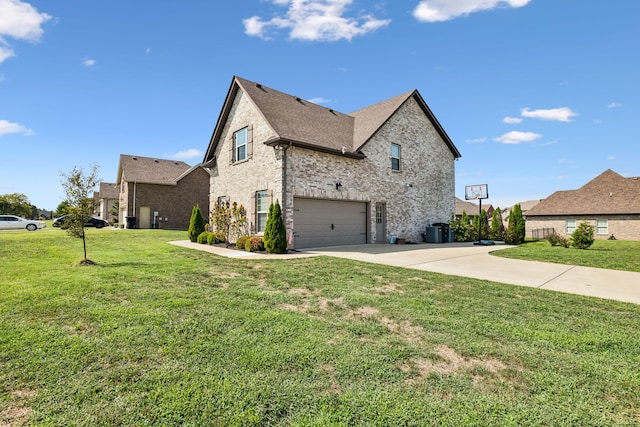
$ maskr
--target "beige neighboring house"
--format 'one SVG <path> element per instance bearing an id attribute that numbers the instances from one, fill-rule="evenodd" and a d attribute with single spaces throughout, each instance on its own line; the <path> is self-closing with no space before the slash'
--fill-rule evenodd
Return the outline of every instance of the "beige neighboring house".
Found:
<path id="1" fill-rule="evenodd" d="M 456 197 L 455 200 L 455 217 L 459 219 L 462 217 L 463 211 L 471 218 L 479 214 L 479 203 L 469 202 Z M 494 209 L 492 205 L 483 203 L 482 208 L 484 210 L 487 212 L 487 217 L 490 224 Z"/>
<path id="2" fill-rule="evenodd" d="M 519 202 L 515 204 L 520 204 L 520 207 L 523 215 L 526 219 L 526 213 L 536 205 L 542 201 L 540 200 L 527 200 L 529 201 Z M 504 227 L 507 228 L 508 226 L 509 216 L 512 211 L 515 203 L 514 205 L 504 209 L 501 213 L 502 218 Z M 530 234 L 526 235 L 530 237 Z"/>
<path id="3" fill-rule="evenodd" d="M 553 228 L 557 234 L 569 236 L 581 222 L 586 222 L 595 227 L 595 239 L 606 239 L 613 235 L 616 239 L 629 240 L 640 240 L 640 179 L 636 177 L 626 178 L 609 169 L 604 172 L 577 190 L 557 191 L 526 212 L 526 224 L 528 236 L 531 230 L 546 228 Z"/>
<path id="4" fill-rule="evenodd" d="M 115 202 L 119 201 L 119 188 L 116 183 L 100 182 L 99 187 L 99 191 L 94 193 L 95 207 L 95 216 L 106 220 L 110 223 L 114 223 L 114 216 L 110 213 Z"/>
<path id="5" fill-rule="evenodd" d="M 247 208 L 249 224 L 247 232 L 260 234 L 264 231 L 270 202 L 278 200 L 282 209 L 290 246 L 297 249 L 326 246 L 386 242 L 391 235 L 418 243 L 429 223 L 448 222 L 453 212 L 455 183 L 454 162 L 461 155 L 416 89 L 352 113 L 346 114 L 235 76 L 229 89 L 203 161 L 204 165 L 210 168 L 210 207 L 222 200 L 241 204 Z"/>
<path id="6" fill-rule="evenodd" d="M 180 161 L 144 157 L 124 154 L 120 156 L 116 184 L 120 187 L 119 202 L 120 215 L 119 221 L 127 226 L 132 225 L 134 217 L 136 228 L 188 229 L 192 210 L 195 205 L 199 205 L 206 222 L 208 218 L 208 202 L 209 172 L 200 165 L 192 166 Z"/>

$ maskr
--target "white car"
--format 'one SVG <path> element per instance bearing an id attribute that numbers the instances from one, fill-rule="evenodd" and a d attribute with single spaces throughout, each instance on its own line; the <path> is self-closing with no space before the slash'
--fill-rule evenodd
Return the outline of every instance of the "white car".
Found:
<path id="1" fill-rule="evenodd" d="M 45 222 L 41 221 L 24 219 L 24 218 L 13 215 L 0 215 L 0 230 L 13 229 L 25 229 L 29 231 L 34 231 L 46 227 Z"/>

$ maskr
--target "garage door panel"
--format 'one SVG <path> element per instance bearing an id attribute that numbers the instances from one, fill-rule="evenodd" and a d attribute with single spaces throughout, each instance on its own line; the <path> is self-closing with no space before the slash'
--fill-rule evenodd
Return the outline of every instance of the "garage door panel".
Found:
<path id="1" fill-rule="evenodd" d="M 295 198 L 294 203 L 294 212 L 295 242 L 296 248 L 303 248 L 366 243 L 366 202 L 337 201 L 333 200 L 309 199 Z"/>

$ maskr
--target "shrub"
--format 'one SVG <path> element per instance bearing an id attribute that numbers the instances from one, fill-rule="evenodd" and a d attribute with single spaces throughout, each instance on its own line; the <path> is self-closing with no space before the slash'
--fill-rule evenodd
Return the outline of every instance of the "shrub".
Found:
<path id="1" fill-rule="evenodd" d="M 549 234 L 545 236 L 545 239 L 549 242 L 551 246 L 561 246 L 565 248 L 567 248 L 570 246 L 570 242 L 568 238 L 559 235 L 554 232 Z"/>
<path id="2" fill-rule="evenodd" d="M 492 217 L 490 235 L 491 240 L 497 240 L 499 241 L 504 239 L 504 235 L 505 231 L 502 219 L 501 211 L 499 207 L 494 210 Z"/>
<path id="3" fill-rule="evenodd" d="M 253 236 L 248 238 L 245 242 L 245 250 L 249 252 L 265 251 L 263 250 L 265 250 L 263 238 L 258 236 Z"/>
<path id="4" fill-rule="evenodd" d="M 204 231 L 197 236 L 197 243 L 203 244 L 207 244 L 208 232 Z"/>
<path id="5" fill-rule="evenodd" d="M 525 220 L 523 217 L 521 208 L 520 204 L 515 204 L 509 216 L 508 226 L 505 237 L 505 243 L 514 245 L 518 245 L 524 242 L 525 238 Z"/>
<path id="6" fill-rule="evenodd" d="M 246 241 L 251 237 L 244 235 L 246 236 L 241 236 L 237 238 L 236 243 L 236 248 L 239 249 L 244 249 L 245 247 Z"/>
<path id="7" fill-rule="evenodd" d="M 225 237 L 221 232 L 217 231 L 213 232 L 213 233 L 215 237 L 216 243 L 225 243 L 227 242 Z"/>
<path id="8" fill-rule="evenodd" d="M 191 242 L 196 242 L 200 234 L 205 231 L 205 221 L 202 215 L 200 210 L 199 205 L 193 207 L 188 230 L 188 236 Z"/>
<path id="9" fill-rule="evenodd" d="M 270 205 L 264 235 L 264 244 L 265 248 L 268 253 L 286 253 L 287 249 L 287 244 L 286 231 L 280 206 L 278 200 Z"/>
<path id="10" fill-rule="evenodd" d="M 219 241 L 217 238 L 216 234 L 212 232 L 207 232 L 207 244 L 210 244 L 208 245 L 219 243 Z"/>
<path id="11" fill-rule="evenodd" d="M 593 244 L 594 240 L 594 227 L 588 223 L 582 221 L 571 235 L 572 246 L 578 249 L 587 249 Z"/>

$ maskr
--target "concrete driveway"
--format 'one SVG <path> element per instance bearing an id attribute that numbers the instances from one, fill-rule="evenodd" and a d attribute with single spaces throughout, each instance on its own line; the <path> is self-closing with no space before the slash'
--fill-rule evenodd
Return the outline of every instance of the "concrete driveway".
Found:
<path id="1" fill-rule="evenodd" d="M 503 283 L 537 288 L 640 304 L 640 273 L 575 266 L 534 261 L 515 260 L 490 255 L 490 252 L 510 247 L 505 245 L 480 246 L 469 243 L 423 244 L 402 245 L 372 244 L 311 249 L 288 255 L 271 255 L 257 254 L 182 241 L 170 243 L 215 253 L 222 256 L 258 259 L 262 258 L 275 259 L 304 257 L 321 255 L 345 258 L 361 261 L 480 279 Z"/>

